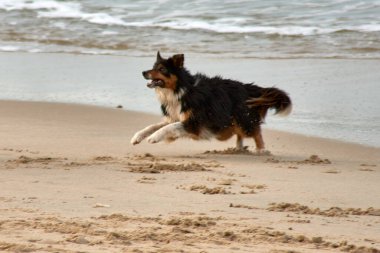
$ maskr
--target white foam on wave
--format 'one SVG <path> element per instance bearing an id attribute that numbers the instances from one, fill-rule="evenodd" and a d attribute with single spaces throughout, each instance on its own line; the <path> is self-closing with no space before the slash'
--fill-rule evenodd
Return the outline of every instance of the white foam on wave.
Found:
<path id="1" fill-rule="evenodd" d="M 291 35 L 308 35 L 325 34 L 335 32 L 340 29 L 324 28 L 316 27 L 312 26 L 308 27 L 304 26 L 286 26 L 282 27 L 266 26 L 254 26 L 234 25 L 230 25 L 226 24 L 226 20 L 224 20 L 220 23 L 215 22 L 213 23 L 209 23 L 204 21 L 196 20 L 176 20 L 178 21 L 158 22 L 152 22 L 148 21 L 138 22 L 131 22 L 123 24 L 127 26 L 144 27 L 157 27 L 173 29 L 182 30 L 205 30 L 214 32 L 219 33 L 262 33 L 268 34 Z"/>
<path id="2" fill-rule="evenodd" d="M 75 9 L 79 7 L 80 5 L 79 3 L 69 2 L 58 2 L 50 0 L 31 1 L 23 0 L 4 0 L 0 1 L 0 9 L 3 9 L 7 11 L 22 10 L 37 10 L 41 9 L 50 10 L 56 10 L 67 11 Z"/>
<path id="3" fill-rule="evenodd" d="M 80 3 L 74 2 L 60 2 L 49 0 L 32 1 L 24 0 L 2 0 L 0 3 L 0 9 L 3 9 L 7 11 L 22 10 L 33 10 L 37 11 L 38 17 L 41 18 L 68 18 L 81 19 L 91 23 L 109 25 L 125 25 L 125 23 L 122 19 L 118 17 L 114 17 L 106 13 L 89 13 L 82 11 L 82 7 Z"/>
<path id="4" fill-rule="evenodd" d="M 123 26 L 142 27 L 158 27 L 179 30 L 203 30 L 218 33 L 239 33 L 243 34 L 254 33 L 259 33 L 292 36 L 304 36 L 328 34 L 342 31 L 365 32 L 376 32 L 380 31 L 380 24 L 369 24 L 354 26 L 339 26 L 331 28 L 324 27 L 310 26 L 260 26 L 244 25 L 243 19 L 230 20 L 228 19 L 222 19 L 211 22 L 208 22 L 200 20 L 193 20 L 177 19 L 177 20 L 161 22 L 161 21 L 124 22 Z"/>
<path id="5" fill-rule="evenodd" d="M 380 31 L 380 24 L 365 24 L 367 25 L 362 25 L 357 28 L 359 31 L 368 32 L 376 32 Z"/>
<path id="6" fill-rule="evenodd" d="M 15 46 L 0 46 L 0 51 L 7 52 L 15 52 L 20 50 L 20 48 Z"/>
<path id="7" fill-rule="evenodd" d="M 87 21 L 91 23 L 109 25 L 125 25 L 125 22 L 120 18 L 112 16 L 106 13 L 86 13 L 81 10 L 81 5 L 74 3 L 65 3 L 58 8 L 54 8 L 47 10 L 43 10 L 38 12 L 38 17 L 49 18 L 74 18 L 81 19 Z"/>
<path id="8" fill-rule="evenodd" d="M 118 35 L 119 33 L 119 32 L 111 30 L 105 30 L 100 33 L 103 35 Z"/>

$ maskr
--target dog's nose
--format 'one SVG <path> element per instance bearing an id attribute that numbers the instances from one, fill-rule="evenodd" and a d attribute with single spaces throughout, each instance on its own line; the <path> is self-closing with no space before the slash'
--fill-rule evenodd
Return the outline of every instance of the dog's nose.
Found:
<path id="1" fill-rule="evenodd" d="M 149 70 L 147 71 L 143 71 L 142 74 L 145 79 L 150 79 L 151 78 L 150 75 L 150 71 Z"/>

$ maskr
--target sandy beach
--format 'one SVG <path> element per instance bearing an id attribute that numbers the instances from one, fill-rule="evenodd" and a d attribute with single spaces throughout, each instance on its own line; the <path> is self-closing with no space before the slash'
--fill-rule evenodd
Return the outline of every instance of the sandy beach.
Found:
<path id="1" fill-rule="evenodd" d="M 271 155 L 259 156 L 253 153 L 231 154 L 222 151 L 234 145 L 234 140 L 226 142 L 180 140 L 170 144 L 141 144 L 133 147 L 129 141 L 134 132 L 151 123 L 159 120 L 159 116 L 117 109 L 69 104 L 9 101 L 0 101 L 0 186 L 0 252 L 277 252 L 380 252 L 380 187 L 380 149 L 325 139 L 264 129 L 264 138 Z M 253 151 L 253 141 L 245 143 Z"/>
<path id="2" fill-rule="evenodd" d="M 142 1 L 98 0 L 0 0 L 0 253 L 146 253 L 165 252 L 194 253 L 380 253 L 380 0 L 286 1 L 146 0 Z M 228 136 L 228 125 L 239 131 L 247 124 L 261 121 L 266 149 L 256 153 L 254 139 L 245 139 L 242 150 L 236 151 L 235 137 L 223 142 L 182 139 L 169 143 L 150 144 L 145 140 L 137 145 L 130 144 L 135 132 L 161 120 L 161 108 L 176 118 L 191 118 L 201 106 L 206 110 L 200 121 L 214 122 Z M 273 87 L 286 92 L 291 99 L 292 113 L 282 118 L 270 109 L 265 120 L 252 117 L 259 114 L 229 104 L 225 97 L 212 89 L 202 90 L 202 78 L 191 78 L 188 73 L 195 77 L 196 73 L 238 81 L 248 86 Z M 272 96 L 283 105 L 290 102 L 268 89 L 260 99 L 252 89 L 246 97 L 239 89 L 221 81 L 234 97 L 249 98 L 246 102 L 273 105 L 265 96 Z M 217 111 L 231 108 L 244 110 L 228 124 Z M 175 95 L 161 91 L 162 108 L 153 87 L 164 85 L 177 88 Z M 177 54 L 163 69 L 157 51 L 166 59 Z M 186 97 L 198 94 L 202 99 L 196 101 Z M 226 103 L 212 103 L 211 96 Z M 181 109 L 177 105 L 176 97 L 181 97 Z M 191 85 L 201 88 L 198 93 L 191 89 Z"/>
<path id="3" fill-rule="evenodd" d="M 330 1 L 224 1 L 146 0 L 142 1 L 98 0 L 0 0 L 0 253 L 118 253 L 122 252 L 249 253 L 380 253 L 380 7 L 379 0 L 359 1 L 348 0 Z M 236 138 L 223 142 L 182 139 L 169 143 L 150 144 L 146 141 L 134 146 L 130 140 L 137 131 L 160 120 L 161 109 L 155 93 L 143 76 L 154 64 L 158 50 L 163 58 L 184 53 L 184 67 L 192 74 L 201 73 L 211 77 L 217 76 L 263 87 L 274 87 L 285 91 L 292 100 L 292 113 L 287 117 L 276 117 L 271 109 L 262 125 L 266 150 L 257 154 L 253 140 L 244 140 L 245 150 L 238 152 L 234 149 Z M 184 96 L 180 118 L 189 116 L 200 103 L 186 100 Z M 207 104 L 215 106 L 204 99 L 202 105 L 209 115 L 214 115 Z M 168 75 L 172 83 L 190 78 Z M 157 68 L 164 76 L 176 69 L 169 66 L 166 70 Z M 175 105 L 174 97 L 163 92 L 161 96 L 169 100 Z M 150 74 L 153 84 L 162 85 L 162 81 Z M 220 101 L 225 96 L 204 92 Z M 172 63 L 182 68 L 182 57 Z M 197 77 L 191 85 L 201 86 Z M 217 109 L 229 109 L 226 102 Z M 239 126 L 239 120 L 234 119 L 234 127 Z"/>

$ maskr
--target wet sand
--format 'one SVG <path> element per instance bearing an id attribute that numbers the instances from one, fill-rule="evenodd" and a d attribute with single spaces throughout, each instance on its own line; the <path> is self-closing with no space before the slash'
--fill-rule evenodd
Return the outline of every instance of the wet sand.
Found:
<path id="1" fill-rule="evenodd" d="M 380 60 L 326 59 L 265 59 L 211 58 L 201 55 L 196 55 L 185 53 L 185 66 L 193 73 L 200 72 L 211 76 L 218 75 L 248 83 L 254 82 L 258 85 L 265 87 L 275 86 L 289 93 L 293 103 L 293 110 L 289 118 L 273 117 L 270 112 L 266 120 L 266 126 L 274 129 L 358 143 L 371 146 L 380 147 L 380 120 L 379 116 L 380 106 L 378 101 L 380 73 L 378 69 Z M 0 99 L 76 103 L 115 107 L 121 104 L 126 110 L 161 113 L 155 93 L 146 87 L 146 81 L 140 73 L 152 67 L 156 52 L 151 52 L 151 57 L 136 57 L 101 55 L 30 53 L 15 52 L 11 53 L 0 52 Z M 162 55 L 166 57 L 172 54 L 163 51 Z"/>

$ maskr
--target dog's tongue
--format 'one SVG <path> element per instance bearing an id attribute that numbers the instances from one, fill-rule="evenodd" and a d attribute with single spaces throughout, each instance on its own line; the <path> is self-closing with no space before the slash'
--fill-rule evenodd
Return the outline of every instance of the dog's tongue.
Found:
<path id="1" fill-rule="evenodd" d="M 147 87 L 150 88 L 160 87 L 163 86 L 163 81 L 161 80 L 150 80 L 152 81 L 148 82 Z"/>
<path id="2" fill-rule="evenodd" d="M 147 83 L 147 87 L 150 88 L 154 88 L 155 86 L 153 80 L 151 80 Z"/>

